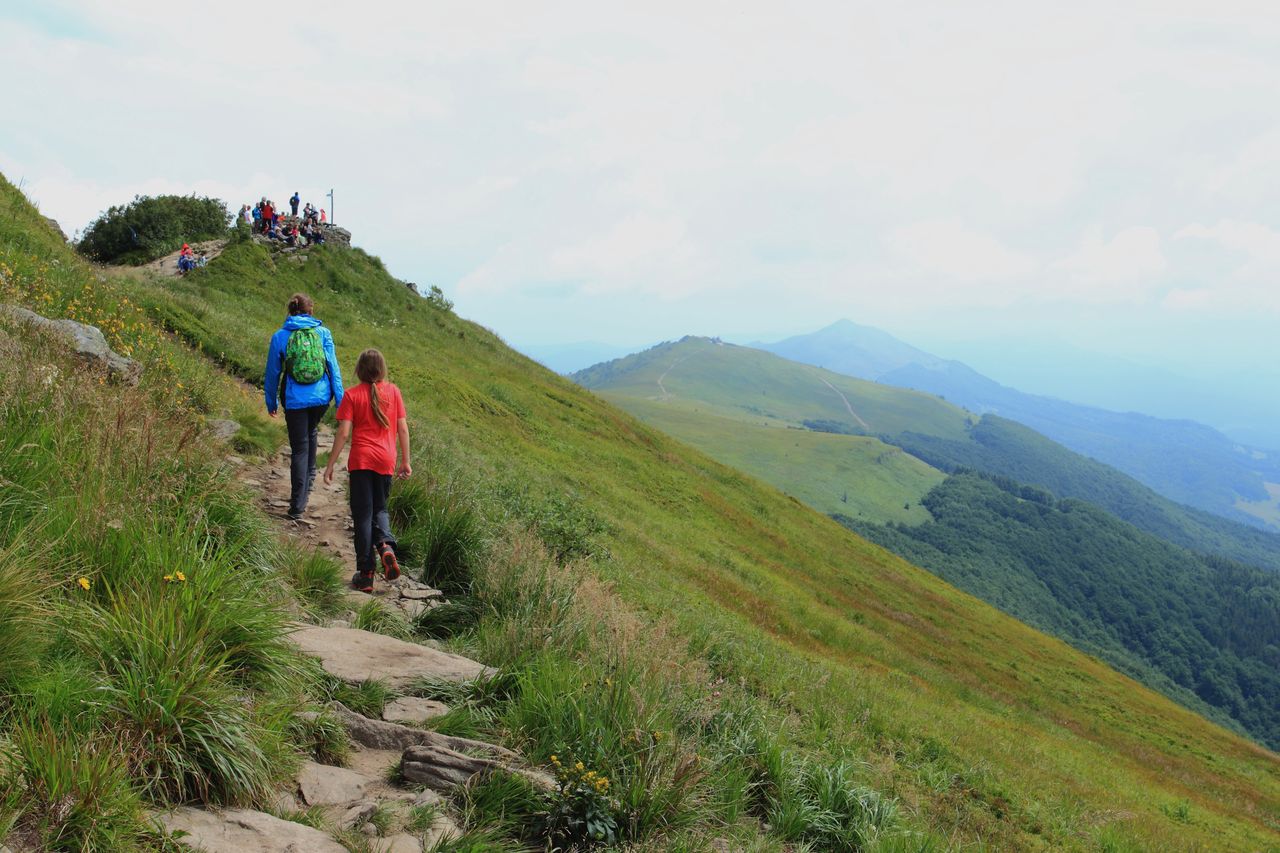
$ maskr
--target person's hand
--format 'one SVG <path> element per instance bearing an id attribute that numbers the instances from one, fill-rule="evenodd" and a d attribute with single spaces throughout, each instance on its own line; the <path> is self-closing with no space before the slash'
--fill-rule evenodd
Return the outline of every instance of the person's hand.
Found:
<path id="1" fill-rule="evenodd" d="M 408 479 L 412 474 L 411 465 L 405 461 L 399 463 L 396 472 L 396 477 L 399 479 Z"/>
<path id="2" fill-rule="evenodd" d="M 325 485 L 331 485 L 334 478 L 334 466 L 332 462 L 326 466 L 326 468 L 324 472 L 323 479 Z"/>
<path id="3" fill-rule="evenodd" d="M 272 419 L 278 418 L 278 410 L 272 410 L 268 412 L 269 417 L 274 418 Z"/>

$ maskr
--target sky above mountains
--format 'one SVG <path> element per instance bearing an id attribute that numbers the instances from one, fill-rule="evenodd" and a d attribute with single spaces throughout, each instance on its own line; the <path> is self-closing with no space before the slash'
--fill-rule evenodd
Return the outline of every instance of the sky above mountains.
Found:
<path id="1" fill-rule="evenodd" d="M 265 194 L 283 202 L 295 189 L 316 203 L 332 187 L 338 221 L 403 279 L 444 287 L 462 312 L 521 344 L 598 340 L 630 346 L 697 333 L 744 339 L 777 338 L 851 316 L 947 357 L 983 340 L 1046 341 L 1203 377 L 1276 372 L 1280 227 L 1273 201 L 1279 181 L 1280 18 L 1267 3 L 804 3 L 275 4 L 224 2 L 189 11 L 157 2 L 19 2 L 0 5 L 0 73 L 7 82 L 0 133 L 0 168 L 70 232 L 134 193 L 193 192 L 218 195 L 235 208 Z"/>

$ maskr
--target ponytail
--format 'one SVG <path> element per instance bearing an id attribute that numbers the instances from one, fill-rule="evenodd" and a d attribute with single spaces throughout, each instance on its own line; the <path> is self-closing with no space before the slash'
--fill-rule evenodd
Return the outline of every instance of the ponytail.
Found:
<path id="1" fill-rule="evenodd" d="M 378 422 L 384 429 L 390 426 L 388 419 L 382 408 L 377 385 L 376 383 L 370 383 L 370 394 L 371 406 L 375 417 Z"/>
<path id="2" fill-rule="evenodd" d="M 363 352 L 358 359 L 356 367 L 356 374 L 359 381 L 370 384 L 370 403 L 375 418 L 384 429 L 390 427 L 390 422 L 383 409 L 378 390 L 377 383 L 385 380 L 387 373 L 386 363 L 382 354 L 377 349 L 370 349 Z"/>

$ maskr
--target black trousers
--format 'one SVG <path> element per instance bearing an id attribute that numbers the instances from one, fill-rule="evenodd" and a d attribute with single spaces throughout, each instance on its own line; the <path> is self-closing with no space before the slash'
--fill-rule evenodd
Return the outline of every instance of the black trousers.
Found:
<path id="1" fill-rule="evenodd" d="M 328 406 L 324 405 L 298 409 L 285 409 L 285 417 L 291 452 L 291 491 L 289 515 L 300 516 L 306 509 L 310 491 L 316 472 L 317 440 L 319 426 Z"/>
<path id="2" fill-rule="evenodd" d="M 367 573 L 373 572 L 378 557 L 376 547 L 384 542 L 394 546 L 396 540 L 390 530 L 387 502 L 393 476 L 380 474 L 370 470 L 350 470 L 349 475 L 349 493 L 351 513 L 354 526 L 354 540 L 357 570 Z"/>

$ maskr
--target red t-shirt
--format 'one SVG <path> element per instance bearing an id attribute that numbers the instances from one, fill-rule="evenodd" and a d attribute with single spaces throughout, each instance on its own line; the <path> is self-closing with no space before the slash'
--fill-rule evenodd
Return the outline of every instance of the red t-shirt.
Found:
<path id="1" fill-rule="evenodd" d="M 403 401 L 398 388 L 389 382 L 382 382 L 377 384 L 380 404 L 389 424 L 385 429 L 378 421 L 372 408 L 370 383 L 361 383 L 345 391 L 336 415 L 337 420 L 352 422 L 351 446 L 347 466 L 348 470 L 367 470 L 386 475 L 394 474 L 396 459 L 396 426 L 399 418 L 406 417 Z"/>

